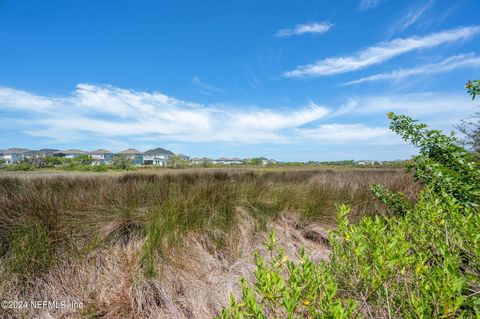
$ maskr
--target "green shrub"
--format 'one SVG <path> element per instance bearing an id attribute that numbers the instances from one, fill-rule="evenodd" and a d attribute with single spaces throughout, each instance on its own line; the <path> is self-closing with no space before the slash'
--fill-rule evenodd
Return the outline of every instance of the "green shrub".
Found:
<path id="1" fill-rule="evenodd" d="M 95 165 L 91 166 L 91 171 L 98 172 L 104 172 L 108 171 L 108 166 L 105 164 L 97 164 L 99 165 Z"/>
<path id="2" fill-rule="evenodd" d="M 190 161 L 188 161 L 179 156 L 170 156 L 166 162 L 166 167 L 171 168 L 177 169 L 180 168 L 185 168 L 189 166 L 190 166 Z"/>
<path id="3" fill-rule="evenodd" d="M 338 207 L 338 229 L 332 232 L 329 239 L 332 249 L 329 261 L 315 263 L 302 252 L 298 263 L 287 262 L 284 267 L 285 258 L 282 252 L 276 254 L 272 262 L 266 265 L 263 259 L 257 256 L 257 269 L 255 273 L 255 282 L 252 287 L 242 280 L 242 294 L 238 302 L 231 296 L 230 306 L 224 309 L 219 318 L 466 318 L 479 318 L 480 311 L 480 216 L 478 206 L 480 198 L 480 167 L 471 154 L 459 146 L 455 137 L 443 135 L 440 131 L 432 130 L 408 117 L 389 113 L 391 129 L 420 149 L 420 154 L 414 158 L 409 167 L 424 187 L 418 195 L 418 202 L 413 204 L 406 200 L 401 193 L 392 192 L 378 185 L 372 187 L 373 193 L 393 211 L 400 214 L 369 216 L 364 217 L 355 225 L 348 220 L 350 208 L 344 205 Z M 274 241 L 273 236 L 267 246 L 271 252 Z"/>
<path id="4" fill-rule="evenodd" d="M 31 171 L 35 169 L 35 167 L 31 164 L 25 161 L 24 161 L 17 163 L 4 166 L 7 171 Z"/>
<path id="5" fill-rule="evenodd" d="M 125 170 L 130 170 L 132 169 L 134 165 L 134 161 L 126 155 L 124 154 L 117 154 L 113 157 L 112 164 L 112 165 L 114 169 Z"/>
<path id="6" fill-rule="evenodd" d="M 413 171 L 416 179 L 425 185 L 432 187 L 436 194 L 445 192 L 458 200 L 462 205 L 469 206 L 478 206 L 480 199 L 480 163 L 475 161 L 473 154 L 469 152 L 459 145 L 459 140 L 452 135 L 448 136 L 437 130 L 429 130 L 426 124 L 417 124 L 416 121 L 406 116 L 389 113 L 388 115 L 391 120 L 390 128 L 404 139 L 420 149 L 420 154 L 413 159 L 409 164 L 407 168 L 409 171 Z"/>
<path id="7" fill-rule="evenodd" d="M 269 241 L 264 244 L 270 254 L 270 258 L 268 262 L 257 254 L 255 258 L 257 268 L 254 273 L 256 281 L 254 287 L 249 287 L 245 279 L 242 279 L 242 291 L 241 302 L 237 302 L 231 295 L 229 308 L 224 308 L 219 318 L 312 318 L 350 318 L 355 312 L 358 307 L 357 303 L 351 299 L 345 299 L 340 296 L 338 284 L 333 280 L 332 274 L 324 263 L 315 263 L 307 256 L 303 250 L 300 253 L 300 262 L 296 263 L 288 260 L 282 249 L 277 247 L 275 236 L 272 231 Z"/>
<path id="8" fill-rule="evenodd" d="M 479 96 L 480 92 L 480 80 L 474 80 L 472 81 L 468 81 L 466 85 L 467 91 L 467 93 L 471 95 L 473 100 L 474 99 L 475 99 L 478 94 Z"/>
<path id="9" fill-rule="evenodd" d="M 374 196 L 375 196 L 387 206 L 387 208 L 391 210 L 394 214 L 404 215 L 408 210 L 412 208 L 412 203 L 405 197 L 403 193 L 399 192 L 392 192 L 390 191 L 382 185 L 377 184 L 371 186 L 371 190 Z"/>

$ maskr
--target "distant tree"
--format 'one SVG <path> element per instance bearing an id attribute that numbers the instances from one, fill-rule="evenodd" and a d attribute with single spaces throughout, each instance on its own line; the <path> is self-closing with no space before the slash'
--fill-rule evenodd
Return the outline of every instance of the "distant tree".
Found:
<path id="1" fill-rule="evenodd" d="M 249 165 L 256 166 L 263 165 L 263 161 L 262 158 L 250 158 L 248 159 L 247 159 L 243 162 L 247 165 Z"/>
<path id="2" fill-rule="evenodd" d="M 49 166 L 56 166 L 64 164 L 65 160 L 65 158 L 61 157 L 45 157 L 44 159 L 48 167 Z"/>
<path id="3" fill-rule="evenodd" d="M 460 124 L 455 127 L 464 135 L 463 142 L 465 146 L 471 149 L 471 151 L 477 154 L 480 154 L 480 112 L 476 112 L 469 118 L 461 120 Z M 470 81 L 466 84 L 467 91 L 472 97 L 474 100 L 480 93 L 480 80 L 476 80 Z"/>
<path id="4" fill-rule="evenodd" d="M 84 154 L 82 154 L 74 158 L 74 161 L 77 163 L 84 165 L 90 165 L 92 162 L 92 157 L 88 155 Z"/>
<path id="5" fill-rule="evenodd" d="M 134 164 L 134 161 L 126 155 L 124 154 L 118 154 L 114 156 L 112 162 L 114 168 L 117 169 L 128 170 L 132 168 Z"/>
<path id="6" fill-rule="evenodd" d="M 179 156 L 170 156 L 166 162 L 166 166 L 170 168 L 183 168 L 187 167 L 190 163 L 190 162 Z"/>
<path id="7" fill-rule="evenodd" d="M 9 165 L 7 165 L 5 169 L 11 171 L 30 171 L 35 169 L 35 167 L 26 161 L 23 161 Z"/>
<path id="8" fill-rule="evenodd" d="M 23 160 L 36 168 L 44 168 L 49 166 L 47 162 L 44 157 L 33 157 L 31 158 L 27 158 Z"/>

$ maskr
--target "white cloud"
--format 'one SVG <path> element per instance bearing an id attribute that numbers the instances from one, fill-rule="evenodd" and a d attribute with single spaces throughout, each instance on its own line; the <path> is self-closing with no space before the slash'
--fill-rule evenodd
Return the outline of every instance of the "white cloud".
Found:
<path id="1" fill-rule="evenodd" d="M 448 132 L 453 129 L 453 125 L 474 112 L 477 103 L 466 94 L 449 94 L 433 92 L 412 94 L 390 94 L 350 98 L 344 106 L 326 116 L 324 120 L 339 118 L 355 118 L 357 123 L 328 123 L 306 127 L 295 128 L 295 138 L 326 145 L 347 144 L 356 147 L 368 145 L 378 145 L 388 146 L 405 144 L 402 139 L 389 130 L 386 113 L 392 111 L 398 114 L 405 114 L 426 123 L 436 129 L 440 129 Z M 385 124 L 370 125 L 366 123 L 358 122 L 358 118 L 369 120 L 376 119 Z"/>
<path id="2" fill-rule="evenodd" d="M 9 111 L 22 108 L 28 117 L 16 120 L 23 122 L 21 127 L 26 127 L 25 132 L 33 136 L 45 137 L 57 140 L 73 140 L 99 138 L 127 138 L 169 140 L 189 142 L 211 142 L 220 141 L 252 143 L 264 141 L 273 142 L 288 142 L 284 130 L 292 129 L 322 119 L 330 110 L 313 104 L 293 110 L 244 110 L 227 106 L 221 108 L 192 103 L 170 97 L 158 92 L 149 93 L 117 88 L 110 86 L 100 86 L 80 83 L 71 95 L 64 97 L 51 98 L 11 89 L 0 88 L 0 109 Z"/>
<path id="3" fill-rule="evenodd" d="M 312 64 L 298 67 L 292 71 L 284 72 L 284 77 L 295 77 L 300 78 L 304 77 L 323 76 L 331 75 L 349 72 L 366 68 L 370 66 L 384 62 L 392 58 L 412 51 L 435 47 L 447 43 L 454 42 L 474 36 L 480 32 L 480 26 L 458 28 L 431 34 L 424 37 L 399 38 L 370 47 L 350 56 L 344 56 L 324 59 Z"/>
<path id="4" fill-rule="evenodd" d="M 466 94 L 447 94 L 431 93 L 353 97 L 337 108 L 322 106 L 311 103 L 305 106 L 294 108 L 264 109 L 226 105 L 205 105 L 184 101 L 156 92 L 141 92 L 113 87 L 88 84 L 79 84 L 74 92 L 66 96 L 52 98 L 12 89 L 0 88 L 0 123 L 5 124 L 11 129 L 44 139 L 43 144 L 83 142 L 94 144 L 133 146 L 147 142 L 151 144 L 171 142 L 195 143 L 199 142 L 214 143 L 222 142 L 250 144 L 255 143 L 310 143 L 340 145 L 351 142 L 374 145 L 386 145 L 397 141 L 388 130 L 384 114 L 390 111 L 409 115 L 433 123 L 441 128 L 449 128 L 460 119 L 473 112 L 475 104 Z M 384 121 L 371 126 L 364 122 L 382 118 Z M 354 124 L 343 121 L 355 117 Z M 21 110 L 22 116 L 12 111 Z"/>
<path id="5" fill-rule="evenodd" d="M 198 92 L 202 94 L 207 96 L 211 96 L 212 94 L 223 93 L 224 93 L 224 90 L 209 83 L 207 83 L 201 80 L 197 76 L 193 76 L 191 82 L 192 80 L 192 83 L 196 88 Z"/>
<path id="6" fill-rule="evenodd" d="M 352 124 L 342 124 L 334 123 L 332 124 L 324 124 L 314 128 L 302 129 L 298 129 L 297 131 L 300 136 L 304 138 L 316 140 L 327 143 L 333 143 L 372 140 L 392 136 L 392 134 L 387 127 L 373 127 L 358 123 Z"/>
<path id="7" fill-rule="evenodd" d="M 327 108 L 312 104 L 307 108 L 297 111 L 282 113 L 267 111 L 262 111 L 247 113 L 248 114 L 241 113 L 235 115 L 232 122 L 235 127 L 246 129 L 263 129 L 274 130 L 297 127 L 304 125 L 322 118 L 330 112 Z"/>
<path id="8" fill-rule="evenodd" d="M 437 122 L 448 123 L 449 129 L 462 118 L 474 112 L 476 104 L 467 94 L 448 94 L 436 92 L 423 92 L 425 93 L 405 94 L 388 94 L 377 96 L 368 96 L 355 99 L 356 107 L 349 113 L 356 116 L 365 115 L 371 116 L 375 114 L 385 114 L 391 111 L 401 114 L 405 114 L 429 123 Z"/>
<path id="9" fill-rule="evenodd" d="M 406 12 L 402 12 L 400 19 L 396 21 L 390 29 L 390 33 L 391 35 L 395 33 L 403 31 L 414 24 L 431 8 L 434 3 L 434 0 L 430 0 L 410 7 Z"/>
<path id="10" fill-rule="evenodd" d="M 55 103 L 55 99 L 50 98 L 46 98 L 29 93 L 24 91 L 8 88 L 4 88 L 0 87 L 0 105 L 11 108 L 19 110 L 31 110 L 38 111 L 47 110 L 53 107 Z"/>
<path id="11" fill-rule="evenodd" d="M 379 4 L 383 2 L 383 0 L 361 0 L 360 2 L 359 9 L 362 10 L 366 10 L 374 8 L 379 5 Z"/>
<path id="12" fill-rule="evenodd" d="M 320 23 L 316 23 L 300 24 L 291 29 L 282 29 L 277 32 L 276 36 L 279 37 L 288 37 L 298 35 L 309 34 L 307 33 L 315 34 L 319 34 L 324 33 L 330 30 L 333 26 L 333 24 L 326 22 L 322 22 Z"/>
<path id="13" fill-rule="evenodd" d="M 400 69 L 386 73 L 380 73 L 348 82 L 342 85 L 349 85 L 358 84 L 366 82 L 385 81 L 398 81 L 410 77 L 420 75 L 428 75 L 448 72 L 456 69 L 468 67 L 472 68 L 476 68 L 480 67 L 480 57 L 476 56 L 472 53 L 468 54 L 461 54 L 450 57 L 440 62 L 425 65 L 407 69 Z"/>

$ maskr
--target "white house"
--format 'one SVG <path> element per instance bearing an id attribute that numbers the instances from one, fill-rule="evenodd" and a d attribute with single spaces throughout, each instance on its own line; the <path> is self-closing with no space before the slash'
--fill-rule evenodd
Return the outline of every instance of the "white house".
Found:
<path id="1" fill-rule="evenodd" d="M 263 166 L 270 164 L 276 163 L 276 161 L 272 159 L 268 159 L 264 157 L 260 157 L 259 159 L 260 159 Z"/>
<path id="2" fill-rule="evenodd" d="M 29 150 L 25 152 L 24 153 L 25 158 L 34 158 L 51 157 L 55 155 L 55 153 L 59 151 L 58 149 L 41 149 L 39 150 Z"/>
<path id="3" fill-rule="evenodd" d="M 175 155 L 174 153 L 168 150 L 159 147 L 159 148 L 152 149 L 147 151 L 143 153 L 143 164 L 146 165 L 156 165 L 163 166 L 167 163 L 166 162 L 170 157 Z"/>
<path id="4" fill-rule="evenodd" d="M 213 160 L 209 158 L 205 158 L 206 157 L 202 158 L 192 158 L 191 161 L 193 164 L 200 165 L 206 164 L 213 163 Z"/>
<path id="5" fill-rule="evenodd" d="M 99 164 L 111 164 L 113 159 L 114 154 L 110 151 L 103 149 L 97 149 L 99 150 L 91 151 L 89 154 L 93 160 L 92 164 L 98 165 Z"/>
<path id="6" fill-rule="evenodd" d="M 239 164 L 243 164 L 243 160 L 239 158 L 228 158 L 222 157 L 213 161 L 214 164 L 221 164 L 228 165 Z"/>
<path id="7" fill-rule="evenodd" d="M 75 158 L 80 156 L 81 155 L 88 155 L 88 152 L 80 150 L 74 149 L 69 149 L 71 150 L 67 150 L 54 152 L 54 156 L 62 157 L 67 158 Z"/>
<path id="8" fill-rule="evenodd" d="M 17 163 L 21 161 L 25 158 L 25 152 L 29 151 L 28 149 L 22 148 L 12 148 L 2 151 L 1 156 L 1 157 L 5 162 L 7 164 L 12 164 Z"/>
<path id="9" fill-rule="evenodd" d="M 369 165 L 382 164 L 376 161 L 370 160 L 359 160 L 355 162 L 355 164 L 360 165 Z"/>
<path id="10" fill-rule="evenodd" d="M 135 149 L 128 149 L 117 153 L 121 155 L 125 155 L 125 156 L 133 161 L 135 165 L 142 165 L 143 163 L 144 157 L 143 153 Z"/>

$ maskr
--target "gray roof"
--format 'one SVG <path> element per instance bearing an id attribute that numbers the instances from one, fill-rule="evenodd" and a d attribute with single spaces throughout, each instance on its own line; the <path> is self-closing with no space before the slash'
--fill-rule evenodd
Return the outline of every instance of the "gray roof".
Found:
<path id="1" fill-rule="evenodd" d="M 118 153 L 119 154 L 141 154 L 143 153 L 135 149 L 126 149 L 128 150 L 124 150 Z"/>
<path id="2" fill-rule="evenodd" d="M 174 153 L 170 151 L 160 147 L 158 148 L 152 149 L 145 152 L 143 153 L 146 155 L 175 155 Z"/>
<path id="3" fill-rule="evenodd" d="M 31 150 L 24 148 L 10 148 L 8 149 L 3 151 L 2 153 L 5 154 L 22 154 Z"/>
<path id="4" fill-rule="evenodd" d="M 52 155 L 59 151 L 58 149 L 42 149 L 38 150 L 30 150 L 25 152 L 25 154 L 32 155 Z"/>
<path id="5" fill-rule="evenodd" d="M 190 160 L 195 161 L 212 161 L 212 159 L 204 157 L 202 158 L 193 158 Z"/>
<path id="6" fill-rule="evenodd" d="M 63 154 L 74 155 L 78 155 L 87 154 L 88 152 L 81 150 L 75 149 L 71 149 L 69 150 L 64 150 L 53 152 L 56 154 Z"/>
<path id="7" fill-rule="evenodd" d="M 88 152 L 91 154 L 114 154 L 111 151 L 103 149 L 99 149 L 94 151 Z"/>
<path id="8" fill-rule="evenodd" d="M 216 160 L 217 161 L 242 161 L 242 159 L 238 158 L 229 158 L 221 157 Z"/>

